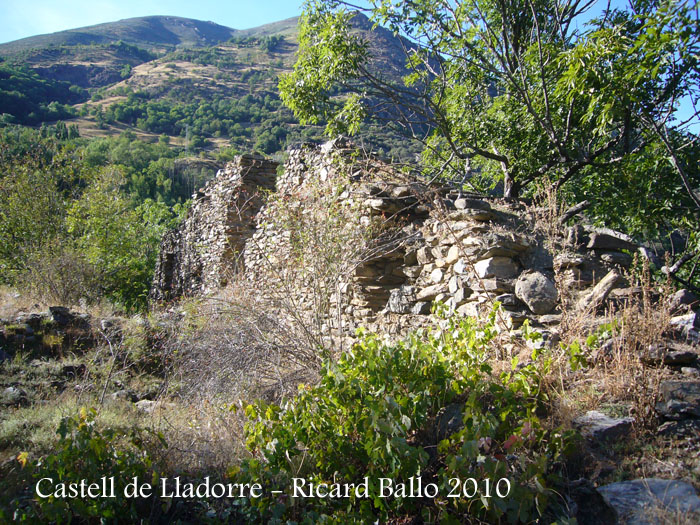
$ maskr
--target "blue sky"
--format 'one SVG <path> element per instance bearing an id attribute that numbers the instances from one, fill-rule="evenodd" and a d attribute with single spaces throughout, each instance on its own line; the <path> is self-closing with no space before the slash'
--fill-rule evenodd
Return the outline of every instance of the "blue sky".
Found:
<path id="1" fill-rule="evenodd" d="M 237 29 L 244 29 L 297 16 L 301 11 L 302 0 L 119 0 L 33 0 L 0 0 L 0 44 L 26 37 L 134 17 L 153 15 L 167 15 L 178 16 L 213 22 Z"/>

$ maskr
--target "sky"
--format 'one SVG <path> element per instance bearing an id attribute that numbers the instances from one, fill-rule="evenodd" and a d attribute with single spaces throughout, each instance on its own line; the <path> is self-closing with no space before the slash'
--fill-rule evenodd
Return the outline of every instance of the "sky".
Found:
<path id="1" fill-rule="evenodd" d="M 236 29 L 246 29 L 300 15 L 302 0 L 102 0 L 0 0 L 0 44 L 21 38 L 114 21 L 126 18 L 154 15 L 166 15 L 177 16 L 212 22 Z"/>

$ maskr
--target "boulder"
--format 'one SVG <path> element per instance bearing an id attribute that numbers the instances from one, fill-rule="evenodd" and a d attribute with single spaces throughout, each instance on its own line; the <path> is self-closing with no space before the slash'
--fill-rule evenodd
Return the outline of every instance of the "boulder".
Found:
<path id="1" fill-rule="evenodd" d="M 580 430 L 581 434 L 591 440 L 599 442 L 616 440 L 621 438 L 628 434 L 631 429 L 634 419 L 629 417 L 625 418 L 611 418 L 598 411 L 590 411 L 585 414 L 575 419 L 573 423 Z"/>
<path id="2" fill-rule="evenodd" d="M 658 365 L 662 364 L 671 366 L 688 365 L 694 364 L 698 357 L 697 353 L 686 349 L 680 348 L 672 344 L 668 345 L 662 344 L 652 344 L 642 356 L 642 361 L 650 365 Z"/>
<path id="3" fill-rule="evenodd" d="M 520 300 L 524 302 L 533 313 L 540 315 L 548 314 L 554 309 L 557 303 L 558 296 L 558 292 L 553 281 L 543 273 L 536 271 L 522 273 L 515 284 L 515 294 Z"/>
<path id="4" fill-rule="evenodd" d="M 626 250 L 633 251 L 637 249 L 637 245 L 631 242 L 622 234 L 617 235 L 613 234 L 593 232 L 590 235 L 589 241 L 586 247 L 590 249 L 610 251 L 617 251 Z"/>
<path id="5" fill-rule="evenodd" d="M 657 412 L 668 419 L 680 419 L 688 417 L 700 418 L 700 381 L 686 380 L 669 380 L 661 383 L 659 390 L 660 399 L 656 406 Z"/>
<path id="6" fill-rule="evenodd" d="M 49 306 L 49 312 L 53 321 L 60 326 L 64 326 L 68 324 L 73 320 L 74 316 L 67 307 L 59 306 Z"/>
<path id="7" fill-rule="evenodd" d="M 510 278 L 515 276 L 518 271 L 518 266 L 512 259 L 504 257 L 494 257 L 482 260 L 474 264 L 474 268 L 478 277 L 483 279 L 492 277 L 499 278 Z"/>
<path id="8" fill-rule="evenodd" d="M 664 512 L 677 512 L 687 516 L 700 513 L 700 499 L 692 485 L 688 483 L 680 481 L 650 478 L 619 482 L 614 483 L 600 487 L 598 490 L 606 500 L 617 512 L 621 520 L 629 525 L 650 525 L 660 523 L 662 518 L 660 514 Z"/>

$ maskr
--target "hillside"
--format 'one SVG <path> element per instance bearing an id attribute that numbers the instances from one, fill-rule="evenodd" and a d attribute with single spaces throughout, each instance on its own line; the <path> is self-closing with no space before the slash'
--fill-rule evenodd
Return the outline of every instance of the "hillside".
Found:
<path id="1" fill-rule="evenodd" d="M 700 513 L 700 139 L 675 119 L 678 99 L 700 100 L 696 79 L 700 23 L 691 7 L 672 2 L 617 9 L 592 22 L 564 1 L 523 10 L 516 2 L 485 6 L 436 0 L 429 2 L 375 2 L 370 19 L 337 11 L 332 2 L 307 2 L 302 30 L 294 18 L 243 31 L 176 17 L 137 18 L 46 36 L 10 47 L 0 62 L 0 523 L 194 523 L 581 524 L 699 523 Z M 319 143 L 326 124 L 335 137 Z"/>
<path id="2" fill-rule="evenodd" d="M 17 54 L 23 51 L 52 47 L 116 43 L 120 41 L 152 50 L 162 50 L 171 49 L 177 46 L 197 46 L 212 45 L 227 40 L 239 31 L 215 23 L 170 16 L 149 16 L 132 18 L 48 34 L 29 37 L 0 45 L 0 55 L 4 56 Z"/>
<path id="3" fill-rule="evenodd" d="M 42 83 L 42 92 L 74 89 L 71 95 L 54 99 L 62 105 L 59 111 L 47 111 L 52 98 L 44 96 L 38 105 L 12 103 L 1 111 L 13 115 L 11 122 L 36 125 L 42 121 L 51 122 L 61 118 L 77 125 L 82 137 L 109 137 L 131 130 L 144 140 L 155 141 L 159 135 L 168 135 L 170 143 L 189 152 L 205 150 L 212 153 L 231 146 L 240 151 L 255 149 L 268 154 L 282 151 L 287 145 L 321 138 L 321 127 L 300 128 L 292 114 L 281 105 L 277 92 L 279 74 L 292 70 L 297 46 L 297 17 L 245 30 L 227 28 L 212 23 L 174 17 L 144 17 L 39 36 L 0 45 L 0 56 L 5 59 L 5 68 L 23 68 L 21 73 L 10 71 L 5 76 L 38 75 L 34 83 Z M 390 75 L 398 75 L 403 64 L 403 53 L 399 42 L 388 30 L 371 31 L 371 22 L 359 14 L 354 23 L 358 31 L 371 42 L 376 57 L 374 67 Z M 361 140 L 382 153 L 407 160 L 413 159 L 419 150 L 393 135 L 381 133 L 369 126 L 361 133 Z M 9 101 L 13 86 L 0 84 Z"/>
<path id="4" fill-rule="evenodd" d="M 0 323 L 0 412 L 7 422 L 0 425 L 0 471 L 9 489 L 0 493 L 0 505 L 31 517 L 88 513 L 72 499 L 60 506 L 49 499 L 30 499 L 31 479 L 65 475 L 115 476 L 118 488 L 134 477 L 166 483 L 176 475 L 191 484 L 261 481 L 267 493 L 291 495 L 292 478 L 354 483 L 382 478 L 400 486 L 408 476 L 436 489 L 418 499 L 387 492 L 380 508 L 342 498 L 246 497 L 231 501 L 215 495 L 107 499 L 99 512 L 148 516 L 152 522 L 213 523 L 254 523 L 326 513 L 343 521 L 401 523 L 415 516 L 454 516 L 453 523 L 530 523 L 535 522 L 626 523 L 625 516 L 651 515 L 654 523 L 696 524 L 698 472 L 700 318 L 694 294 L 655 284 L 644 271 L 635 272 L 633 254 L 645 253 L 625 236 L 575 219 L 555 233 L 547 229 L 548 209 L 497 198 L 463 198 L 447 186 L 429 188 L 342 140 L 291 150 L 284 166 L 258 155 L 240 155 L 198 192 L 186 219 L 163 237 L 147 317 L 50 307 L 47 311 L 13 312 L 22 299 L 4 298 L 7 320 Z M 49 438 L 60 412 L 73 417 L 61 420 L 68 437 Z M 468 488 L 448 507 L 443 503 L 462 482 Z M 491 500 L 484 497 L 488 481 L 501 489 Z M 118 440 L 126 430 L 132 434 L 131 448 Z M 99 407 L 99 411 L 78 411 L 84 402 Z"/>

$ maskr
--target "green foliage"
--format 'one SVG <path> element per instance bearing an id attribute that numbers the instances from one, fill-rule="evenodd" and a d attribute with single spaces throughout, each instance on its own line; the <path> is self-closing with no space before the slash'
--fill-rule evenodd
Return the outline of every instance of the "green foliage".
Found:
<path id="1" fill-rule="evenodd" d="M 132 210 L 128 201 L 119 190 L 124 180 L 118 171 L 110 170 L 103 173 L 78 200 L 74 201 L 67 211 L 67 232 L 74 236 L 77 247 L 91 265 L 102 270 L 102 286 L 107 297 L 130 310 L 144 309 L 147 305 L 147 298 L 160 240 L 165 231 L 175 225 L 174 215 L 165 204 L 148 199 Z"/>
<path id="2" fill-rule="evenodd" d="M 3 166 L 0 181 L 0 277 L 4 282 L 44 293 L 48 297 L 73 302 L 83 297 L 95 302 L 103 296 L 129 310 L 144 309 L 158 247 L 163 233 L 178 222 L 186 208 L 183 202 L 192 191 L 183 180 L 179 186 L 172 183 L 172 161 L 164 157 L 174 155 L 165 143 L 149 145 L 128 136 L 91 142 L 86 148 L 77 146 L 69 128 L 64 125 L 35 131 L 13 128 L 0 132 L 0 156 Z"/>
<path id="3" fill-rule="evenodd" d="M 72 117 L 76 114 L 70 105 L 87 99 L 87 93 L 82 89 L 67 82 L 42 79 L 36 72 L 28 68 L 1 63 L 0 68 L 0 115 L 9 115 L 0 120 L 0 124 L 16 123 L 32 125 L 45 121 L 53 121 Z"/>
<path id="4" fill-rule="evenodd" d="M 53 495 L 43 499 L 36 495 L 32 506 L 26 509 L 19 509 L 15 520 L 35 522 L 72 523 L 79 521 L 104 520 L 124 522 L 133 521 L 150 514 L 152 502 L 141 498 L 124 498 L 123 493 L 125 484 L 137 477 L 141 482 L 157 484 L 158 477 L 149 454 L 146 449 L 143 435 L 137 430 L 132 430 L 128 437 L 114 429 L 99 430 L 96 425 L 96 410 L 82 408 L 79 414 L 62 419 L 58 429 L 60 438 L 57 450 L 43 459 L 27 463 L 23 467 L 32 470 L 35 482 L 50 477 L 54 486 L 60 483 L 80 483 L 82 479 L 98 483 L 102 477 L 115 477 L 115 498 L 60 498 Z M 48 485 L 45 481 L 42 489 L 47 490 Z M 163 436 L 158 436 L 164 446 Z"/>
<path id="5" fill-rule="evenodd" d="M 495 312 L 483 326 L 470 318 L 447 317 L 441 329 L 419 332 L 400 342 L 387 344 L 374 335 L 364 335 L 349 353 L 324 366 L 318 387 L 301 387 L 297 397 L 280 406 L 259 401 L 245 409 L 250 421 L 247 427 L 248 445 L 256 458 L 243 463 L 238 475 L 250 480 L 263 480 L 269 489 L 290 487 L 292 477 L 302 477 L 314 483 L 361 483 L 366 476 L 369 481 L 369 498 L 293 499 L 283 502 L 271 496 L 250 500 L 250 518 L 270 522 L 292 521 L 341 523 L 385 521 L 391 517 L 420 514 L 428 522 L 463 522 L 470 517 L 491 521 L 526 522 L 541 516 L 552 494 L 550 487 L 554 466 L 571 442 L 571 435 L 543 428 L 535 412 L 545 398 L 539 383 L 549 367 L 549 359 L 535 351 L 531 363 L 498 376 L 488 363 L 495 335 Z M 379 497 L 379 478 L 389 478 L 395 482 L 407 482 L 413 475 L 438 485 L 440 495 L 434 499 L 427 498 Z M 487 497 L 483 494 L 449 498 L 455 478 L 497 481 L 506 477 L 512 485 L 507 498 Z M 458 407 L 462 425 L 451 430 L 445 421 L 445 411 Z M 525 330 L 525 338 L 536 338 L 535 334 Z"/>
<path id="6" fill-rule="evenodd" d="M 298 60 L 293 74 L 281 76 L 279 87 L 282 100 L 293 111 L 302 124 L 318 124 L 323 120 L 327 121 L 326 131 L 332 135 L 343 131 L 357 132 L 364 113 L 358 96 L 354 95 L 340 101 L 331 97 L 332 93 L 329 88 L 339 82 L 357 75 L 357 68 L 369 58 L 368 45 L 356 36 L 351 34 L 349 28 L 350 14 L 342 10 L 334 12 L 323 2 L 309 2 L 300 22 L 299 47 Z"/>
<path id="7" fill-rule="evenodd" d="M 567 0 L 503 3 L 492 1 L 420 1 L 398 4 L 388 0 L 371 1 L 368 11 L 379 39 L 385 28 L 406 39 L 405 67 L 399 80 L 387 72 L 373 70 L 371 49 L 351 32 L 352 3 L 335 0 L 307 1 L 300 29 L 300 49 L 294 71 L 280 79 L 281 98 L 302 122 L 328 121 L 328 132 L 353 132 L 363 112 L 375 117 L 386 112 L 411 136 L 422 135 L 421 122 L 432 128 L 424 153 L 425 173 L 431 178 L 439 174 L 483 190 L 501 185 L 505 196 L 516 197 L 535 182 L 547 177 L 573 201 L 587 199 L 593 203 L 588 212 L 601 222 L 610 221 L 638 235 L 669 231 L 698 219 L 698 149 L 678 109 L 679 100 L 698 100 L 697 58 L 700 47 L 700 26 L 693 5 L 683 1 L 635 2 L 629 9 L 607 9 L 598 20 L 585 19 L 587 6 Z M 338 90 L 353 93 L 355 97 L 335 97 Z"/>

